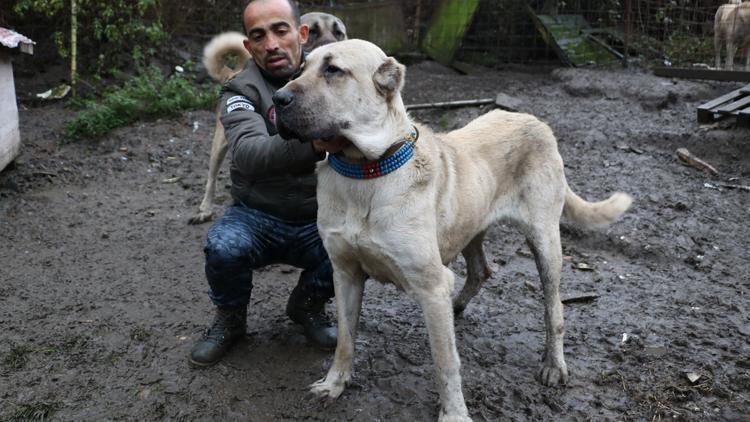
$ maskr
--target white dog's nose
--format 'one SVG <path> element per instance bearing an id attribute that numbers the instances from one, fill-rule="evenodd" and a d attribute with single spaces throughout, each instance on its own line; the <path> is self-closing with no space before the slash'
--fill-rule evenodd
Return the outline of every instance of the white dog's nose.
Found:
<path id="1" fill-rule="evenodd" d="M 289 106 L 294 100 L 294 94 L 289 90 L 285 89 L 281 89 L 274 93 L 272 98 L 273 102 L 276 106 L 276 107 L 281 108 Z"/>

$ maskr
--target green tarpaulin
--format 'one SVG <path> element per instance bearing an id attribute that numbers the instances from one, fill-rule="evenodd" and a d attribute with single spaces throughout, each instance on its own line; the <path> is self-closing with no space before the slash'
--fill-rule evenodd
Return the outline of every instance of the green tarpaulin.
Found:
<path id="1" fill-rule="evenodd" d="M 581 15 L 536 15 L 531 11 L 537 29 L 546 42 L 554 49 L 562 61 L 569 65 L 578 66 L 590 64 L 610 64 L 616 62 L 616 57 L 602 45 L 592 40 L 592 28 Z"/>
<path id="2" fill-rule="evenodd" d="M 422 50 L 436 61 L 447 65 L 451 63 L 464 35 L 470 24 L 479 4 L 479 0 L 440 0 L 422 43 Z"/>

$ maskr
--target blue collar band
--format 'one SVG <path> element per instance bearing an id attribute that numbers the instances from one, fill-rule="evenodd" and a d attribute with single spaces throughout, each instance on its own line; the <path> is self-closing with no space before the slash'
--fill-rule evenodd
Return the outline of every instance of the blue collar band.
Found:
<path id="1" fill-rule="evenodd" d="M 414 154 L 414 150 L 413 146 L 419 137 L 419 133 L 415 126 L 411 133 L 403 139 L 402 144 L 396 151 L 389 155 L 376 161 L 369 161 L 362 163 L 350 163 L 335 155 L 328 155 L 328 164 L 338 173 L 346 177 L 356 179 L 370 179 L 380 177 L 390 173 L 396 170 L 402 166 L 412 158 Z"/>

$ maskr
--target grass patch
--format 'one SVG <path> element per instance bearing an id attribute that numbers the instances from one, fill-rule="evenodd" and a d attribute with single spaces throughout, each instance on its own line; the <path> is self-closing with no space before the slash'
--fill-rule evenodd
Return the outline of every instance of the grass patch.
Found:
<path id="1" fill-rule="evenodd" d="M 3 357 L 2 366 L 11 370 L 18 370 L 23 368 L 29 360 L 29 356 L 34 353 L 41 353 L 45 355 L 53 355 L 70 354 L 86 347 L 88 340 L 82 337 L 72 336 L 67 336 L 58 343 L 53 343 L 39 346 L 25 345 L 13 345 L 10 351 Z"/>
<path id="2" fill-rule="evenodd" d="M 180 74 L 165 76 L 157 67 L 150 67 L 142 70 L 139 75 L 125 82 L 122 86 L 106 92 L 100 100 L 84 100 L 81 104 L 84 108 L 73 120 L 66 125 L 66 135 L 71 138 L 85 137 L 89 138 L 102 136 L 116 128 L 128 125 L 142 119 L 151 119 L 179 114 L 180 111 L 213 107 L 218 97 L 218 88 L 208 89 L 199 86 Z"/>
<path id="3" fill-rule="evenodd" d="M 149 339 L 150 335 L 149 331 L 142 327 L 139 326 L 132 329 L 130 333 L 130 339 L 137 343 L 142 343 Z"/>
<path id="4" fill-rule="evenodd" d="M 61 403 L 55 402 L 37 402 L 39 403 L 24 404 L 20 406 L 20 408 L 10 415 L 9 421 L 13 422 L 30 421 L 48 421 L 56 411 L 61 407 Z"/>
<path id="5" fill-rule="evenodd" d="M 57 354 L 67 354 L 79 349 L 81 349 L 85 347 L 88 341 L 86 338 L 71 335 L 63 338 L 59 343 L 55 343 L 42 346 L 34 350 L 48 355 Z"/>
<path id="6" fill-rule="evenodd" d="M 3 366 L 7 368 L 15 370 L 23 368 L 28 360 L 28 355 L 34 351 L 32 347 L 25 345 L 14 345 L 11 349 L 5 356 L 3 359 Z"/>

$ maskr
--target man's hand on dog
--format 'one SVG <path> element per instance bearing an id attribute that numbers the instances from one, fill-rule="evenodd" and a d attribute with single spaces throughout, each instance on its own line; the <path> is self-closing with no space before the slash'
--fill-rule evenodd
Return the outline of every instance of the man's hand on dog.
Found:
<path id="1" fill-rule="evenodd" d="M 341 136 L 329 141 L 325 141 L 318 139 L 312 141 L 312 145 L 316 152 L 327 152 L 330 154 L 334 154 L 339 152 L 351 144 L 351 142 L 346 138 Z"/>

